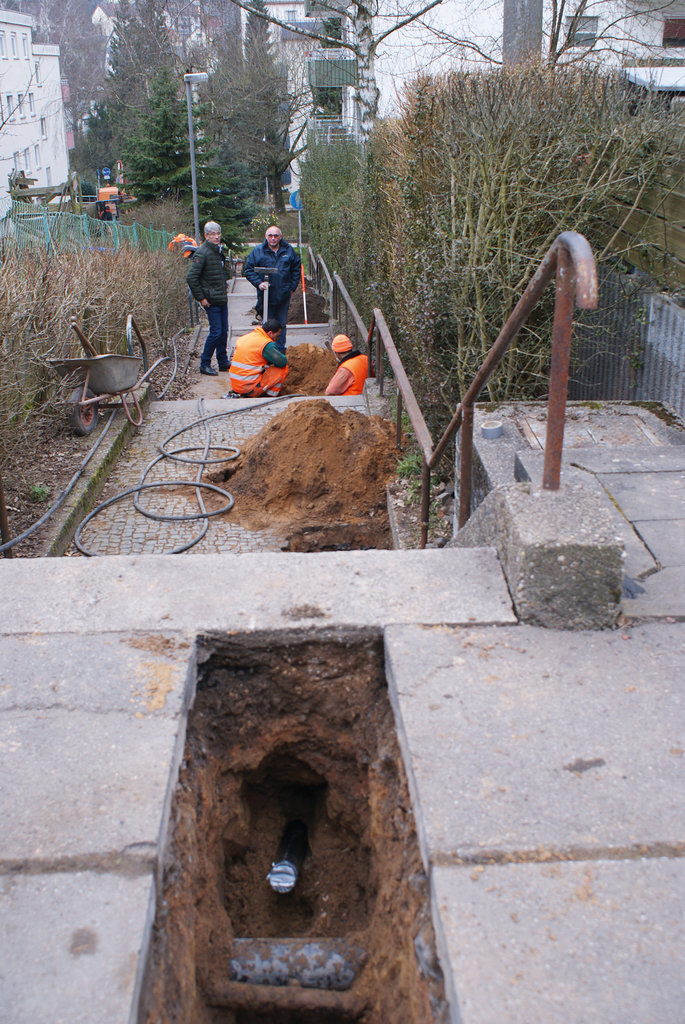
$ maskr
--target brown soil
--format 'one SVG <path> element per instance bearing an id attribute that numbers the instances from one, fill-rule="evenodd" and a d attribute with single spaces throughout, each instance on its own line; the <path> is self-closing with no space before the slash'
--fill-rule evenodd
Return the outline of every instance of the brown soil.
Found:
<path id="1" fill-rule="evenodd" d="M 306 322 L 310 324 L 328 323 L 328 311 L 324 297 L 310 289 L 310 282 L 306 281 L 306 297 L 307 315 Z M 304 306 L 301 286 L 291 295 L 287 323 L 292 324 L 305 324 Z"/>
<path id="2" fill-rule="evenodd" d="M 276 648 L 272 635 L 226 638 L 204 643 L 196 702 L 190 714 L 183 765 L 172 808 L 172 839 L 157 911 L 154 946 L 142 1019 L 148 1024 L 256 1024 L 257 1020 L 277 1024 L 325 1024 L 350 1019 L 372 1024 L 443 1024 L 446 1013 L 430 918 L 428 885 L 421 863 L 407 788 L 383 675 L 382 642 L 360 634 L 334 638 L 294 632 Z M 332 938 L 355 942 L 366 954 L 365 964 L 348 993 L 232 982 L 231 959 L 234 937 Z M 293 893 L 276 895 L 265 880 L 286 823 L 296 817 L 306 823 L 309 848 Z M 353 1001 L 356 1010 L 349 1017 L 315 1005 L 334 996 Z M 306 1000 L 310 1011 L 279 1010 L 284 994 L 291 1000 Z M 251 996 L 262 1001 L 261 1011 L 249 1010 Z"/>
<path id="3" fill-rule="evenodd" d="M 249 529 L 262 529 L 284 524 L 297 528 L 342 522 L 349 523 L 386 517 L 385 486 L 395 473 L 397 456 L 393 423 L 378 417 L 369 417 L 352 410 L 338 412 L 324 399 L 293 404 L 277 416 L 245 446 L 240 457 L 223 478 L 230 475 L 230 490 L 235 498 L 235 506 L 230 515 Z"/>
<path id="4" fill-rule="evenodd" d="M 280 394 L 325 395 L 325 390 L 333 375 L 337 366 L 337 361 L 331 351 L 309 343 L 286 348 L 289 368 L 289 372 Z"/>

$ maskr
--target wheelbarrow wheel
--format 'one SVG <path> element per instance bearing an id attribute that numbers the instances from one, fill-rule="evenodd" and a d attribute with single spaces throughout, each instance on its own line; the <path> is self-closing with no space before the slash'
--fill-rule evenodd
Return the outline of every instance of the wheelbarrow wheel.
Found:
<path id="1" fill-rule="evenodd" d="M 98 421 L 98 403 L 83 406 L 79 404 L 84 398 L 89 399 L 94 397 L 94 393 L 88 388 L 83 396 L 83 388 L 79 387 L 71 393 L 69 401 L 71 403 L 69 415 L 70 426 L 76 435 L 87 436 L 95 429 Z"/>

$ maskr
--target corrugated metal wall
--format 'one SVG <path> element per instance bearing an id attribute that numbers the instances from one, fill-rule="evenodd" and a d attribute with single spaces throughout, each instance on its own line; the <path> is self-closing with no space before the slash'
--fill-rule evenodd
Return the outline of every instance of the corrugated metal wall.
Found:
<path id="1" fill-rule="evenodd" d="M 663 402 L 685 419 L 685 310 L 667 296 L 651 291 L 643 274 L 621 275 L 611 272 L 601 274 L 599 308 L 595 311 L 581 314 L 577 322 L 573 349 L 569 398 L 575 400 L 630 400 Z"/>

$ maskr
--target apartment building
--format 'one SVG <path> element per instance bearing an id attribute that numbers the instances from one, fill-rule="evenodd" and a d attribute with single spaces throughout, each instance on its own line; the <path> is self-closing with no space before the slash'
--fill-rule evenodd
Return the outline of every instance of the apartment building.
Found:
<path id="1" fill-rule="evenodd" d="M 32 39 L 33 19 L 26 15 L 0 9 L 0 198 L 8 194 L 8 178 L 11 171 L 22 171 L 38 185 L 59 184 L 67 179 L 69 165 L 58 46 L 34 44 Z"/>

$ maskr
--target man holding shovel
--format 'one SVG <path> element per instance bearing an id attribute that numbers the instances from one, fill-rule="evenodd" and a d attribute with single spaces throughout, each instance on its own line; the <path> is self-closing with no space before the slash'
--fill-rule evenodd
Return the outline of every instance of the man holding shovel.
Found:
<path id="1" fill-rule="evenodd" d="M 281 334 L 278 340 L 278 347 L 285 352 L 286 326 L 290 297 L 300 284 L 301 260 L 295 249 L 283 239 L 281 231 L 277 226 L 273 225 L 267 228 L 264 242 L 256 246 L 247 257 L 243 274 L 257 289 L 256 311 L 263 320 L 272 319 L 278 320 L 282 328 Z M 265 297 L 268 304 L 268 309 L 264 304 Z"/>

